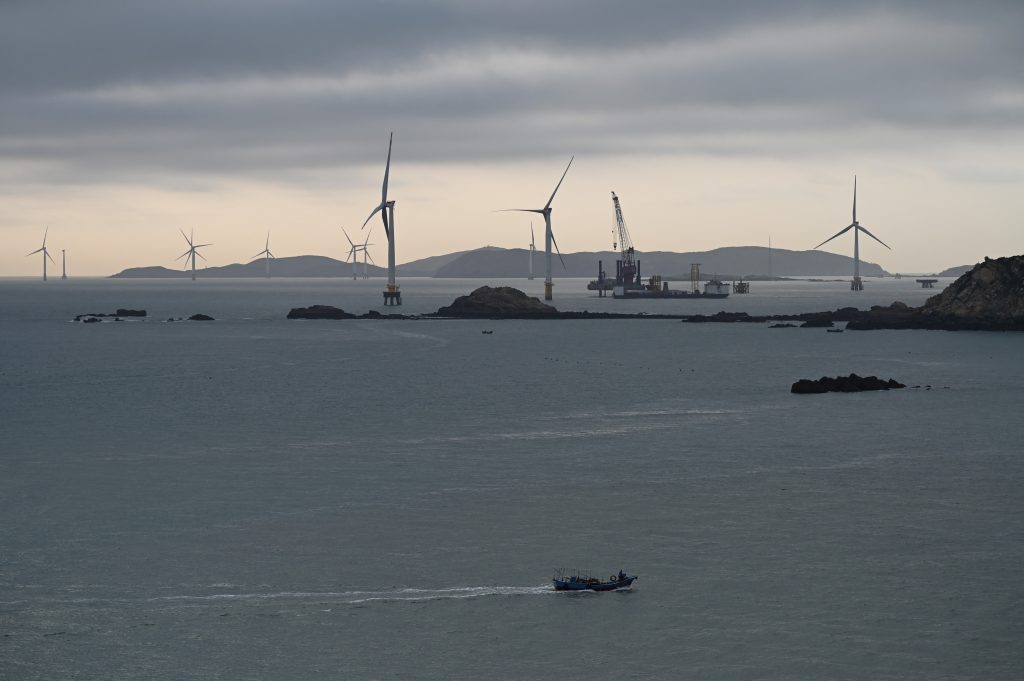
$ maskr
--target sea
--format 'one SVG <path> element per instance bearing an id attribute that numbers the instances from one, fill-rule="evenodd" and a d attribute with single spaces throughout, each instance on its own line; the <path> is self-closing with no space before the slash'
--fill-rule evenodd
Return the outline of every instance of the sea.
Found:
<path id="1" fill-rule="evenodd" d="M 659 320 L 287 320 L 291 307 L 328 303 L 356 313 L 384 309 L 381 279 L 161 280 L 5 278 L 0 286 L 0 679 L 15 681 L 77 679 L 384 679 L 1021 680 L 1024 669 L 1024 338 L 1015 332 L 847 331 Z M 750 293 L 721 300 L 614 300 L 586 290 L 586 280 L 556 280 L 554 302 L 558 309 L 683 314 L 737 311 L 784 314 L 923 301 L 931 294 L 912 279 L 867 279 L 860 294 L 840 280 L 752 282 Z M 402 279 L 403 314 L 430 312 L 483 284 L 510 285 L 540 297 L 542 280 Z M 794 380 L 853 373 L 905 382 L 903 391 L 794 396 Z M 551 572 L 562 567 L 605 577 L 621 569 L 640 577 L 631 589 L 608 593 L 554 593 Z M 147 318 L 82 325 L 74 316 L 143 307 Z M 207 313 L 214 322 L 166 321 Z"/>

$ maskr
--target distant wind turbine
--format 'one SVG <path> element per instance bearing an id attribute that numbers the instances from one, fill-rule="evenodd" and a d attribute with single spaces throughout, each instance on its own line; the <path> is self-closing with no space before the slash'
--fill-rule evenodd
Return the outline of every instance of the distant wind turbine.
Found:
<path id="1" fill-rule="evenodd" d="M 368 271 L 367 258 L 371 262 L 376 265 L 371 256 L 369 256 L 368 247 L 375 244 L 369 243 L 369 239 L 372 234 L 372 229 L 368 233 L 364 242 L 360 247 L 363 254 L 363 279 L 368 279 Z"/>
<path id="2" fill-rule="evenodd" d="M 358 245 L 352 241 L 346 230 L 342 226 L 342 230 L 346 237 L 350 245 L 350 249 L 345 262 L 351 261 L 352 265 L 352 270 L 353 280 L 357 280 L 357 274 L 358 254 L 361 249 L 361 245 Z"/>
<path id="3" fill-rule="evenodd" d="M 251 258 L 250 261 L 265 255 L 266 265 L 266 278 L 271 279 L 271 272 L 270 259 L 275 257 L 269 250 L 269 230 L 268 230 L 265 249 Z"/>
<path id="4" fill-rule="evenodd" d="M 39 253 L 43 254 L 42 261 L 43 259 L 43 280 L 47 282 L 47 258 L 56 265 L 56 263 L 50 255 L 46 246 L 46 241 L 48 233 L 48 226 L 44 232 L 44 237 L 41 248 L 26 255 L 26 257 Z"/>
<path id="5" fill-rule="evenodd" d="M 62 248 L 62 275 L 61 280 L 67 280 L 66 269 L 66 250 Z"/>
<path id="6" fill-rule="evenodd" d="M 393 136 L 393 132 L 389 137 L 389 147 L 384 177 L 382 185 L 381 203 L 373 210 L 364 222 L 362 228 L 366 229 L 366 225 L 375 214 L 380 212 L 388 242 L 388 276 L 386 288 L 383 294 L 385 305 L 401 305 L 401 294 L 396 282 L 395 243 L 395 228 L 394 211 L 395 201 L 388 199 L 388 185 Z"/>
<path id="7" fill-rule="evenodd" d="M 552 229 L 551 222 L 552 202 L 574 159 L 573 156 L 545 206 L 539 209 L 504 209 L 504 211 L 529 212 L 536 213 L 543 215 L 545 220 L 545 292 L 544 296 L 545 300 L 551 300 L 553 296 L 551 250 L 553 245 L 565 269 L 565 264 L 557 245 Z"/>
<path id="8" fill-rule="evenodd" d="M 199 248 L 213 245 L 211 244 L 193 244 L 194 234 L 194 230 L 192 230 L 192 236 L 190 237 L 180 230 L 183 236 L 189 245 L 189 249 L 174 260 L 179 260 L 185 257 L 185 269 L 189 268 L 189 260 L 191 260 L 191 277 L 194 282 L 196 278 L 196 261 L 195 259 L 197 255 L 205 261 L 207 259 L 198 252 Z"/>
<path id="9" fill-rule="evenodd" d="M 860 263 L 859 258 L 859 233 L 863 232 L 890 250 L 889 246 L 875 236 L 857 221 L 856 204 L 857 180 L 855 175 L 854 182 L 852 223 L 836 234 L 815 247 L 816 249 L 852 229 L 854 230 L 854 275 L 850 290 L 859 291 L 863 290 L 863 285 L 860 277 L 859 268 Z"/>

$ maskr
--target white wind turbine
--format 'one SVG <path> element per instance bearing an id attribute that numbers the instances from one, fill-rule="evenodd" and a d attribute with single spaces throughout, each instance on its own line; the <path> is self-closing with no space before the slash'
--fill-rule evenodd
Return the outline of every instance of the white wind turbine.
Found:
<path id="1" fill-rule="evenodd" d="M 197 255 L 205 261 L 207 259 L 198 252 L 199 248 L 213 245 L 211 244 L 193 244 L 194 230 L 192 230 L 192 236 L 190 237 L 180 230 L 183 236 L 189 245 L 189 249 L 174 260 L 179 260 L 185 257 L 185 269 L 189 268 L 189 260 L 191 260 L 191 277 L 194 282 L 196 278 L 196 263 L 195 259 Z"/>
<path id="2" fill-rule="evenodd" d="M 342 226 L 342 230 L 346 237 L 350 245 L 350 249 L 346 258 L 345 262 L 351 261 L 352 267 L 353 280 L 357 280 L 357 274 L 358 254 L 363 246 L 357 244 L 352 241 L 346 230 Z"/>
<path id="3" fill-rule="evenodd" d="M 266 265 L 266 278 L 270 280 L 271 276 L 270 259 L 275 257 L 269 250 L 269 229 L 268 231 L 265 248 L 265 249 L 251 258 L 250 261 L 265 255 Z"/>
<path id="4" fill-rule="evenodd" d="M 815 247 L 816 249 L 852 229 L 854 230 L 854 277 L 851 283 L 851 290 L 855 291 L 859 291 L 863 290 L 863 286 L 859 272 L 859 232 L 863 232 L 890 250 L 889 246 L 876 237 L 869 231 L 858 223 L 857 219 L 856 208 L 856 202 L 857 180 L 855 175 L 854 182 L 852 223 L 833 236 Z"/>
<path id="5" fill-rule="evenodd" d="M 534 280 L 534 266 L 535 244 L 535 237 L 532 222 L 530 223 L 531 233 L 531 241 L 529 247 L 529 280 Z"/>
<path id="6" fill-rule="evenodd" d="M 362 226 L 365 230 L 366 225 L 375 214 L 380 212 L 388 241 L 388 274 L 387 285 L 383 295 L 385 305 L 394 304 L 401 305 L 401 294 L 396 282 L 395 241 L 394 200 L 389 200 L 387 195 L 393 134 L 389 135 L 389 147 L 384 177 L 382 187 L 381 203 L 372 211 Z"/>
<path id="7" fill-rule="evenodd" d="M 48 226 L 44 232 L 44 237 L 41 248 L 26 255 L 26 257 L 39 253 L 43 254 L 42 261 L 43 259 L 43 280 L 47 282 L 47 257 L 52 263 L 56 264 L 51 255 L 50 255 L 46 246 L 46 241 L 48 233 Z"/>
<path id="8" fill-rule="evenodd" d="M 371 262 L 376 265 L 372 258 L 368 253 L 368 246 L 373 245 L 369 243 L 369 239 L 372 234 L 372 229 L 368 233 L 364 243 L 359 247 L 363 254 L 363 279 L 368 279 L 368 271 L 367 258 Z"/>
<path id="9" fill-rule="evenodd" d="M 551 222 L 552 202 L 574 159 L 573 156 L 545 206 L 540 209 L 503 209 L 507 211 L 528 212 L 537 213 L 543 215 L 545 220 L 545 292 L 544 296 L 545 300 L 551 300 L 553 296 L 553 290 L 551 256 L 551 249 L 553 244 L 561 262 L 565 266 L 552 230 Z"/>

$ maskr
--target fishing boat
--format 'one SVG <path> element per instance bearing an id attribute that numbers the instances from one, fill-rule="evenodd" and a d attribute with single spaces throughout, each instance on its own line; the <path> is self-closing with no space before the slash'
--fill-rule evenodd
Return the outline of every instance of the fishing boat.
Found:
<path id="1" fill-rule="evenodd" d="M 555 591 L 611 591 L 631 586 L 638 577 L 634 575 L 629 575 L 621 570 L 616 574 L 611 575 L 608 579 L 604 580 L 576 570 L 570 571 L 563 568 L 555 569 L 553 581 Z"/>

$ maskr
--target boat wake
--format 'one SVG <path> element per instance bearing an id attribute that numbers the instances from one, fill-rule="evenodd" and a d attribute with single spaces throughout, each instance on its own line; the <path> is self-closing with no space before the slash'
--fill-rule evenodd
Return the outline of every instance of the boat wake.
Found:
<path id="1" fill-rule="evenodd" d="M 196 604 L 231 601 L 246 602 L 274 601 L 297 602 L 310 602 L 343 605 L 355 605 L 379 602 L 427 601 L 476 598 L 492 596 L 521 596 L 555 594 L 553 587 L 547 584 L 539 586 L 474 586 L 431 589 L 409 588 L 377 591 L 363 590 L 332 592 L 280 592 L 258 593 L 224 593 L 205 595 L 184 595 L 149 598 L 148 602 L 171 602 Z"/>

